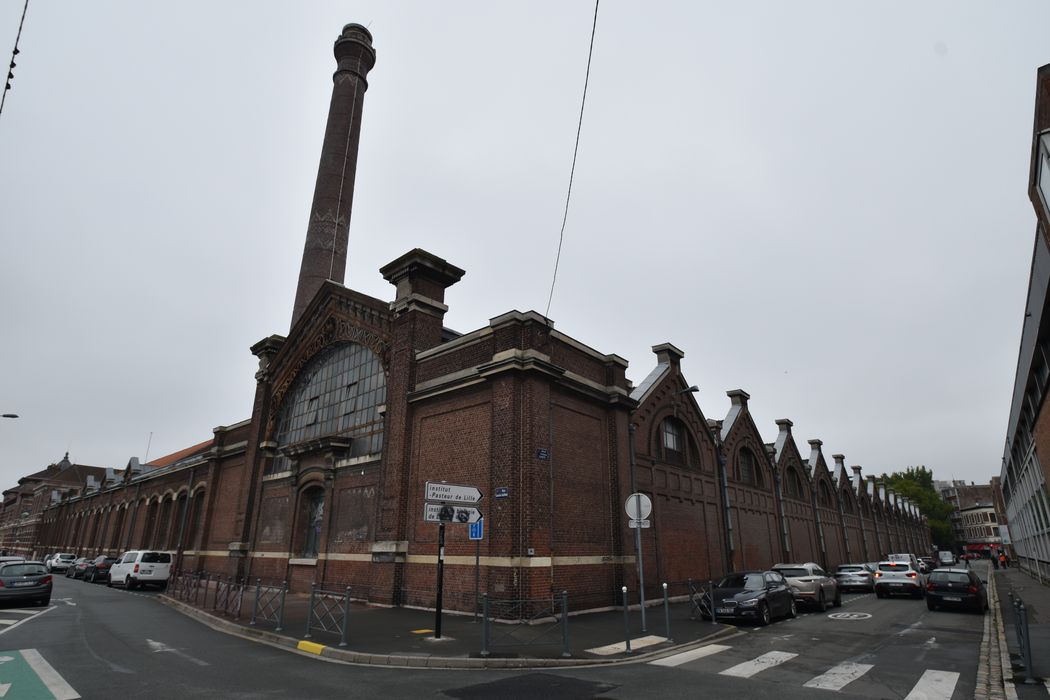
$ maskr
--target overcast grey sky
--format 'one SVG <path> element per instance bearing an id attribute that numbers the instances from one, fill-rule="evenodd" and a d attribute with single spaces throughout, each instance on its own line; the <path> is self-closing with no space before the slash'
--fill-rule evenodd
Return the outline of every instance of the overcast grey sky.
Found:
<path id="1" fill-rule="evenodd" d="M 155 458 L 209 438 L 212 428 L 250 417 L 256 361 L 247 348 L 266 335 L 287 333 L 331 87 L 333 41 L 347 21 L 369 25 L 378 55 L 366 98 L 346 285 L 388 301 L 393 291 L 377 269 L 413 247 L 422 247 L 468 271 L 447 296 L 446 324 L 464 333 L 511 309 L 544 311 L 550 287 L 594 10 L 592 3 L 62 2 L 31 0 L 13 82 L 0 121 L 0 410 L 22 418 L 0 421 L 0 489 L 70 453 L 76 462 L 121 468 L 134 456 Z M 777 418 L 792 418 L 799 443 L 814 437 L 872 475 L 924 463 L 939 477 L 986 481 L 999 473 L 1034 238 L 1034 217 L 1026 195 L 1036 67 L 1050 61 L 1048 2 L 601 3 L 574 193 L 551 315 L 558 329 L 602 352 L 623 355 L 636 384 L 653 368 L 652 345 L 670 341 L 687 352 L 682 368 L 708 418 L 725 417 L 728 389 L 745 388 L 765 440 L 775 439 Z M 0 2 L 0 51 L 11 51 L 23 2 Z"/>

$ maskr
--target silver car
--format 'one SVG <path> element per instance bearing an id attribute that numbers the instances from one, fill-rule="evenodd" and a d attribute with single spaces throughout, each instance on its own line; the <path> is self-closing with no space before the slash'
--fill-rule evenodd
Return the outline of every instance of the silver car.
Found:
<path id="1" fill-rule="evenodd" d="M 870 592 L 874 592 L 874 586 L 873 571 L 869 568 L 867 564 L 843 564 L 838 566 L 835 573 L 835 577 L 841 589 L 860 589 Z"/>
<path id="2" fill-rule="evenodd" d="M 841 592 L 837 581 L 826 573 L 818 564 L 811 562 L 804 563 L 778 564 L 772 568 L 781 574 L 787 580 L 797 602 L 816 607 L 819 611 L 826 611 L 830 604 L 836 607 L 841 606 Z"/>
<path id="3" fill-rule="evenodd" d="M 878 564 L 878 570 L 874 573 L 875 579 L 875 592 L 878 598 L 893 595 L 907 595 L 918 598 L 923 598 L 925 591 L 925 578 L 909 561 L 883 561 Z"/>

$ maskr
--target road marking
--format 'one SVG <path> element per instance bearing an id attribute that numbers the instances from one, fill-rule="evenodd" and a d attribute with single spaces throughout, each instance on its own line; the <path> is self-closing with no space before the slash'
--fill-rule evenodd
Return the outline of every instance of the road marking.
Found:
<path id="1" fill-rule="evenodd" d="M 838 613 L 833 613 L 826 616 L 830 619 L 839 620 L 847 620 L 852 621 L 872 618 L 871 614 L 863 612 L 840 612 Z"/>
<path id="2" fill-rule="evenodd" d="M 0 630 L 0 634 L 3 634 L 18 627 L 19 626 L 24 623 L 34 619 L 39 616 L 51 611 L 56 608 L 53 606 L 43 609 L 36 614 L 18 621 Z"/>
<path id="3" fill-rule="evenodd" d="M 56 700 L 75 700 L 81 697 L 43 657 L 36 649 L 24 649 L 19 652 L 32 669 L 52 694 Z"/>
<path id="4" fill-rule="evenodd" d="M 808 687 L 832 690 L 840 690 L 845 686 L 863 675 L 874 666 L 870 664 L 859 664 L 851 662 L 844 662 L 830 669 L 823 674 L 812 679 L 804 684 L 804 687 Z"/>
<path id="5" fill-rule="evenodd" d="M 164 652 L 171 653 L 184 659 L 200 666 L 210 666 L 208 662 L 198 659 L 179 650 L 168 646 L 164 643 L 155 641 L 147 638 L 147 642 L 154 653 L 159 653 Z"/>
<path id="6" fill-rule="evenodd" d="M 695 649 L 683 652 L 650 662 L 651 665 L 674 667 L 691 661 L 718 653 L 731 648 L 729 645 L 710 644 Z"/>
<path id="7" fill-rule="evenodd" d="M 34 615 L 41 611 L 40 607 L 35 609 L 7 609 L 2 612 L 6 613 L 14 613 L 21 614 Z"/>
<path id="8" fill-rule="evenodd" d="M 950 700 L 960 674 L 956 672 L 948 672 L 932 670 L 926 670 L 919 681 L 905 698 L 905 700 Z"/>
<path id="9" fill-rule="evenodd" d="M 798 654 L 794 653 L 775 651 L 771 651 L 754 659 L 734 666 L 720 672 L 720 675 L 724 675 L 745 678 L 749 678 L 757 674 L 762 671 L 772 668 L 796 657 Z"/>
<path id="10" fill-rule="evenodd" d="M 0 698 L 5 697 L 12 684 L 8 683 L 6 684 L 0 684 Z"/>
<path id="11" fill-rule="evenodd" d="M 78 605 L 74 602 L 72 602 L 70 598 L 62 598 L 58 599 L 55 599 L 59 602 L 62 602 L 69 606 L 74 606 Z"/>
<path id="12" fill-rule="evenodd" d="M 609 655 L 626 652 L 626 642 L 619 642 L 613 644 L 585 650 L 586 652 L 598 655 Z M 631 640 L 631 647 L 632 651 L 649 646 L 665 642 L 667 638 L 658 636 L 649 635 L 637 638 Z"/>
<path id="13" fill-rule="evenodd" d="M 412 630 L 410 631 L 414 634 L 427 634 L 432 633 L 435 631 L 431 629 L 418 629 L 416 630 Z"/>

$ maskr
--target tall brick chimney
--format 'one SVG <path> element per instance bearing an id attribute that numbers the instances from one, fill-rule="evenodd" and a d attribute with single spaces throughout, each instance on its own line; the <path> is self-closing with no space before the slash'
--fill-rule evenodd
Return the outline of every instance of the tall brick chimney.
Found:
<path id="1" fill-rule="evenodd" d="M 294 326 L 325 281 L 330 279 L 341 284 L 344 280 L 350 219 L 356 171 L 364 93 L 367 89 L 366 79 L 376 60 L 370 33 L 360 24 L 347 24 L 333 46 L 338 68 L 333 77 L 333 90 L 311 210 L 291 322 Z"/>

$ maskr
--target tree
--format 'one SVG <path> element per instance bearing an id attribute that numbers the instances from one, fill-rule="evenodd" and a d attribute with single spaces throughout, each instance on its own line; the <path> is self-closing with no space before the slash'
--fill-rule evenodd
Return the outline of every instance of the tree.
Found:
<path id="1" fill-rule="evenodd" d="M 927 519 L 935 545 L 942 550 L 955 551 L 955 541 L 951 523 L 952 506 L 943 500 L 933 484 L 933 472 L 921 464 L 918 468 L 909 466 L 902 472 L 895 472 L 888 475 L 884 473 L 881 479 L 898 494 L 910 499 Z"/>

